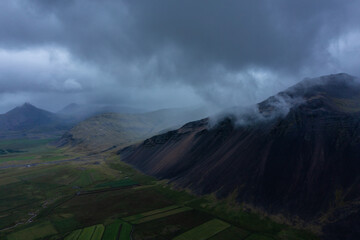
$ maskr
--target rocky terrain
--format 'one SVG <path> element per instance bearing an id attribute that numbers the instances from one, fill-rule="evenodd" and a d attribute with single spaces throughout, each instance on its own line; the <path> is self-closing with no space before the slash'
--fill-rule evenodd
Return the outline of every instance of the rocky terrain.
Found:
<path id="1" fill-rule="evenodd" d="M 308 225 L 322 227 L 325 239 L 360 239 L 359 225 L 360 195 L 360 89 L 359 80 L 347 74 L 336 74 L 313 79 L 307 79 L 292 87 L 256 105 L 252 111 L 239 113 L 234 109 L 215 120 L 207 119 L 191 122 L 176 130 L 152 137 L 139 144 L 125 148 L 119 152 L 123 160 L 144 172 L 160 179 L 168 179 L 178 187 L 187 188 L 198 194 L 206 194 L 215 193 L 220 199 L 235 193 L 238 202 L 264 213 L 272 215 L 281 215 L 295 224 L 295 219 Z"/>

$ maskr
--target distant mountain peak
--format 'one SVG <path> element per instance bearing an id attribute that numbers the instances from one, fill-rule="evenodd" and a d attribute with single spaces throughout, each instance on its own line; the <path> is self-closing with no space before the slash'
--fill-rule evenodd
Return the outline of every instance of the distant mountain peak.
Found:
<path id="1" fill-rule="evenodd" d="M 67 105 L 63 108 L 70 108 L 77 107 L 80 105 L 76 103 L 71 103 Z"/>
<path id="2" fill-rule="evenodd" d="M 30 103 L 28 102 L 26 102 L 22 105 L 18 107 L 21 108 L 38 108 L 36 107 Z"/>
<path id="3" fill-rule="evenodd" d="M 79 104 L 75 103 L 71 103 L 67 105 L 60 110 L 59 113 L 65 113 L 69 111 L 74 111 L 78 110 L 81 106 Z"/>
<path id="4" fill-rule="evenodd" d="M 4 114 L 0 114 L 0 130 L 5 131 L 26 131 L 32 129 L 39 129 L 43 126 L 47 126 L 54 125 L 58 124 L 60 121 L 55 114 L 45 110 L 36 107 L 30 103 L 26 102 L 20 106 L 16 107 Z"/>

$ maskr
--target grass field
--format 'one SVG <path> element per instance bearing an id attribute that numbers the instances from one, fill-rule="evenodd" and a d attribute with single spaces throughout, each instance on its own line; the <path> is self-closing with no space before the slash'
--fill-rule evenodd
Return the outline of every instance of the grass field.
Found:
<path id="1" fill-rule="evenodd" d="M 209 215 L 195 210 L 191 210 L 162 218 L 151 221 L 144 223 L 139 224 L 135 226 L 135 230 L 132 235 L 134 240 L 144 239 L 151 240 L 164 240 L 171 239 L 200 225 L 212 219 L 213 217 Z"/>
<path id="2" fill-rule="evenodd" d="M 211 240 L 232 240 L 236 239 L 241 240 L 246 239 L 250 234 L 251 233 L 236 227 L 232 226 L 219 233 L 208 239 Z"/>
<path id="3" fill-rule="evenodd" d="M 95 225 L 80 229 L 75 230 L 66 236 L 64 240 L 102 240 L 102 237 L 105 229 L 103 225 L 101 224 L 97 224 L 99 225 Z"/>
<path id="4" fill-rule="evenodd" d="M 42 238 L 56 234 L 57 234 L 57 232 L 53 226 L 48 222 L 44 222 L 28 228 L 24 229 L 15 233 L 10 234 L 7 238 L 9 240 L 25 240 L 23 239 L 29 240 L 33 240 L 37 239 Z"/>
<path id="5" fill-rule="evenodd" d="M 82 231 L 78 238 L 78 240 L 90 240 L 92 237 L 94 231 L 96 227 L 97 226 L 89 226 L 91 227 L 87 227 L 83 229 L 82 230 Z"/>
<path id="6" fill-rule="evenodd" d="M 230 224 L 227 223 L 217 219 L 213 219 L 199 226 L 194 228 L 189 231 L 182 234 L 174 238 L 174 240 L 205 240 L 230 227 Z"/>
<path id="7" fill-rule="evenodd" d="M 119 240 L 129 240 L 131 239 L 132 225 L 131 225 L 127 223 L 123 222 L 121 226 L 121 230 Z"/>
<path id="8" fill-rule="evenodd" d="M 88 186 L 93 183 L 93 181 L 90 174 L 87 170 L 80 170 L 80 174 L 78 179 L 74 182 L 73 183 L 74 185 L 82 187 Z"/>
<path id="9" fill-rule="evenodd" d="M 0 140 L 0 163 L 5 163 L 12 162 L 18 164 L 25 162 L 33 161 L 40 162 L 52 161 L 61 160 L 67 159 L 73 156 L 67 153 L 63 149 L 59 149 L 49 144 L 56 139 L 15 139 L 13 140 Z"/>
<path id="10" fill-rule="evenodd" d="M 171 186 L 143 174 L 124 163 L 120 162 L 118 158 L 104 153 L 100 155 L 80 156 L 82 161 L 76 161 L 39 165 L 32 167 L 20 167 L 4 169 L 0 169 L 0 191 L 7 194 L 0 194 L 0 239 L 27 239 L 103 240 L 114 239 L 129 240 L 206 239 L 210 240 L 255 239 L 318 240 L 313 234 L 273 222 L 269 219 L 260 217 L 255 214 L 231 208 L 226 201 L 213 199 L 209 196 L 201 197 L 194 196 L 185 191 L 173 190 Z M 0 142 L 0 162 L 0 166 L 37 162 L 51 162 L 55 160 L 72 158 L 79 155 L 48 145 L 51 140 L 13 140 Z"/>
<path id="11" fill-rule="evenodd" d="M 116 220 L 116 221 L 105 227 L 105 230 L 103 235 L 103 239 L 110 240 L 117 240 L 122 222 L 120 220 Z"/>
<path id="12" fill-rule="evenodd" d="M 76 230 L 69 234 L 64 240 L 77 240 L 79 237 L 82 231 L 82 229 L 77 229 L 79 230 Z"/>
<path id="13" fill-rule="evenodd" d="M 21 139 L 1 140 L 0 143 L 0 149 L 11 149 L 19 151 L 29 150 L 29 149 L 33 150 L 37 148 L 41 148 L 45 146 L 47 144 L 57 139 L 29 139 L 23 138 L 25 139 Z"/>
<path id="14" fill-rule="evenodd" d="M 9 184 L 19 182 L 20 180 L 16 178 L 12 177 L 7 177 L 3 178 L 0 178 L 0 186 Z"/>
<path id="15" fill-rule="evenodd" d="M 78 195 L 73 198 L 54 210 L 55 214 L 74 213 L 76 220 L 85 225 L 93 225 L 102 222 L 111 217 L 116 218 L 120 218 L 130 216 L 149 211 L 165 207 L 173 204 L 174 203 L 155 191 L 151 188 L 134 188 L 122 189 L 86 195 Z"/>
<path id="16" fill-rule="evenodd" d="M 157 209 L 150 211 L 142 213 L 127 217 L 124 218 L 124 220 L 129 222 L 136 221 L 142 218 L 153 215 L 157 214 L 171 210 L 181 207 L 177 205 L 172 205 L 170 206 L 159 209 Z"/>
<path id="17" fill-rule="evenodd" d="M 102 240 L 102 238 L 105 228 L 102 224 L 98 224 L 100 225 L 96 225 L 96 227 L 92 236 L 91 240 Z"/>
<path id="18" fill-rule="evenodd" d="M 94 187 L 99 188 L 108 188 L 106 187 L 114 188 L 128 186 L 139 184 L 131 179 L 120 179 L 122 180 L 108 182 L 99 184 Z"/>
<path id="19" fill-rule="evenodd" d="M 141 218 L 137 220 L 132 221 L 131 223 L 134 224 L 138 224 L 143 223 L 154 220 L 161 218 L 162 218 L 176 214 L 183 212 L 192 210 L 191 208 L 187 207 L 183 207 L 179 208 L 168 211 L 163 212 L 156 214 Z"/>

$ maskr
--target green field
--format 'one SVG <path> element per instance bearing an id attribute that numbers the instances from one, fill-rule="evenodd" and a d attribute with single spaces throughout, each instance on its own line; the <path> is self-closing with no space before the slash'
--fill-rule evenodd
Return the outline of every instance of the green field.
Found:
<path id="1" fill-rule="evenodd" d="M 182 234 L 174 238 L 174 240 L 205 240 L 230 227 L 230 224 L 227 223 L 217 219 L 213 219 L 213 220 L 207 222 L 195 228 L 194 228 L 189 231 Z"/>
<path id="2" fill-rule="evenodd" d="M 232 226 L 219 233 L 208 239 L 211 240 L 230 240 L 237 239 L 242 240 L 247 238 L 250 234 L 251 233 L 236 227 Z"/>
<path id="3" fill-rule="evenodd" d="M 91 239 L 94 231 L 96 227 L 97 226 L 92 226 L 82 229 L 82 231 L 78 238 L 78 240 L 87 240 Z"/>
<path id="4" fill-rule="evenodd" d="M 43 222 L 32 227 L 26 228 L 20 231 L 11 234 L 6 238 L 9 240 L 25 240 L 23 239 L 29 240 L 33 240 L 46 237 L 52 235 L 56 234 L 57 232 L 50 222 Z"/>
<path id="5" fill-rule="evenodd" d="M 48 145 L 53 140 L 26 140 L 0 141 L 0 162 L 0 166 L 11 166 L 15 164 L 50 163 L 29 167 L 12 167 L 5 169 L 0 169 L 0 191 L 4 193 L 0 195 L 0 239 L 25 239 L 106 240 L 127 240 L 132 239 L 136 240 L 199 239 L 217 240 L 244 239 L 259 239 L 318 240 L 316 236 L 309 232 L 294 229 L 286 225 L 277 223 L 253 213 L 245 212 L 238 208 L 234 209 L 224 200 L 218 200 L 209 196 L 197 197 L 185 191 L 175 190 L 169 185 L 139 172 L 128 165 L 119 161 L 118 157 L 107 153 L 96 155 L 81 155 Z M 70 161 L 58 163 L 53 160 L 70 159 Z M 81 161 L 75 160 L 81 157 Z"/>
<path id="6" fill-rule="evenodd" d="M 57 148 L 49 143 L 53 142 L 57 139 L 15 139 L 13 140 L 0 140 L 0 163 L 14 162 L 16 164 L 20 164 L 23 162 L 35 161 L 36 162 L 43 162 L 60 160 L 64 160 L 73 157 L 73 156 L 67 153 L 62 149 Z"/>
<path id="7" fill-rule="evenodd" d="M 92 236 L 91 240 L 101 240 L 105 229 L 105 227 L 101 224 L 97 225 L 96 226 L 96 227 Z"/>
<path id="8" fill-rule="evenodd" d="M 135 220 L 130 223 L 134 224 L 138 224 L 150 221 L 157 219 L 162 218 L 176 214 L 183 212 L 192 210 L 191 208 L 187 207 L 183 207 L 175 209 L 168 211 L 167 211 L 160 213 L 156 214 L 141 218 L 142 219 Z"/>
<path id="9" fill-rule="evenodd" d="M 95 187 L 98 188 L 106 188 L 108 187 L 113 188 L 129 186 L 139 184 L 131 179 L 120 179 L 122 180 L 108 182 L 96 185 Z"/>
<path id="10" fill-rule="evenodd" d="M 73 183 L 74 185 L 82 187 L 88 186 L 93 183 L 93 181 L 90 174 L 87 170 L 80 170 L 81 172 L 79 174 L 79 178 L 74 182 Z"/>
<path id="11" fill-rule="evenodd" d="M 131 222 L 136 221 L 142 218 L 153 215 L 157 214 L 171 210 L 181 207 L 177 205 L 173 205 L 171 206 L 165 207 L 163 208 L 150 211 L 142 213 L 127 217 L 124 218 L 125 221 Z"/>
<path id="12" fill-rule="evenodd" d="M 117 240 L 122 222 L 120 220 L 116 220 L 116 221 L 105 227 L 105 230 L 103 235 L 103 239 L 110 240 Z"/>
<path id="13" fill-rule="evenodd" d="M 132 225 L 129 224 L 124 222 L 121 226 L 121 230 L 119 240 L 129 240 L 131 239 Z"/>
<path id="14" fill-rule="evenodd" d="M 0 143 L 0 149 L 12 149 L 18 151 L 24 151 L 29 150 L 33 151 L 39 149 L 37 148 L 42 148 L 46 146 L 49 143 L 56 140 L 57 139 L 29 139 L 23 138 L 25 139 L 21 139 L 1 140 Z"/>
<path id="15" fill-rule="evenodd" d="M 101 224 L 97 224 L 99 225 L 96 225 L 88 227 L 82 229 L 78 229 L 72 232 L 64 238 L 66 239 L 64 240 L 101 240 L 105 229 L 103 225 Z"/>
<path id="16" fill-rule="evenodd" d="M 212 219 L 213 217 L 207 214 L 195 210 L 191 210 L 180 213 L 151 221 L 139 224 L 135 226 L 133 234 L 133 239 L 145 239 L 152 240 L 167 239 L 171 239 L 200 225 Z"/>
<path id="17" fill-rule="evenodd" d="M 7 177 L 3 178 L 0 178 L 0 186 L 4 185 L 8 185 L 9 184 L 19 182 L 20 180 L 16 178 L 12 177 Z"/>
<path id="18" fill-rule="evenodd" d="M 76 230 L 69 234 L 64 240 L 77 240 L 82 232 L 82 229 L 77 229 L 79 230 Z"/>

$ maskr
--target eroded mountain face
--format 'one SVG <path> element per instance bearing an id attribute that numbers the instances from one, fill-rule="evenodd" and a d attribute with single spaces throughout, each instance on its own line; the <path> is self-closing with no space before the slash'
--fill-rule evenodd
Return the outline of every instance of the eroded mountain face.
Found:
<path id="1" fill-rule="evenodd" d="M 358 220 L 360 189 L 360 85 L 354 77 L 344 74 L 338 74 L 304 81 L 259 104 L 258 111 L 262 118 L 258 121 L 254 118 L 253 123 L 237 124 L 236 114 L 225 117 L 213 126 L 209 127 L 208 119 L 189 123 L 177 130 L 150 138 L 138 145 L 128 147 L 119 152 L 123 160 L 135 166 L 146 173 L 162 179 L 169 179 L 180 187 L 188 188 L 199 194 L 215 193 L 220 197 L 224 197 L 236 191 L 239 202 L 248 204 L 271 214 L 282 214 L 292 219 L 297 216 L 304 220 L 323 225 L 332 224 L 341 232 L 345 225 L 340 223 L 354 224 L 353 218 Z M 285 103 L 287 107 L 286 112 L 282 111 Z M 280 109 L 283 114 L 275 114 Z"/>

